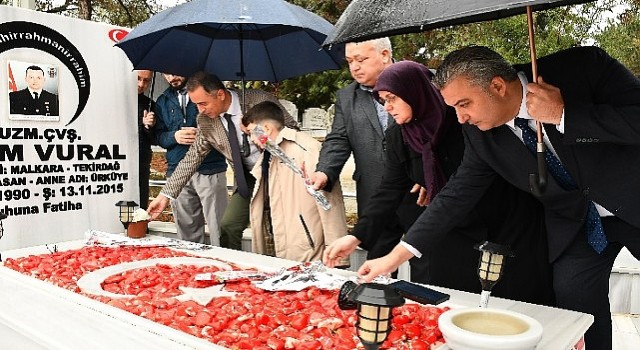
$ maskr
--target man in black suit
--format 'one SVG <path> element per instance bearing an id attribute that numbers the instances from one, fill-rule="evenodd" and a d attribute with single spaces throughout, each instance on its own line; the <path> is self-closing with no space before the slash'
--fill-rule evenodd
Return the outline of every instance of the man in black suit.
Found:
<path id="1" fill-rule="evenodd" d="M 33 65 L 26 69 L 25 81 L 27 82 L 27 88 L 9 93 L 10 103 L 10 114 L 34 115 L 59 116 L 59 111 L 58 96 L 43 89 L 45 78 L 45 73 L 41 67 Z"/>
<path id="2" fill-rule="evenodd" d="M 494 177 L 501 176 L 520 189 L 530 191 L 529 174 L 537 172 L 536 159 L 526 144 L 530 133 L 524 128 L 534 126 L 533 119 L 542 122 L 545 133 L 545 142 L 552 153 L 546 157 L 549 171 L 547 188 L 536 196 L 543 204 L 548 235 L 549 256 L 554 268 L 554 287 L 558 306 L 592 314 L 596 320 L 584 337 L 589 349 L 611 349 L 612 338 L 608 294 L 610 271 L 618 253 L 624 245 L 636 258 L 640 258 L 640 180 L 640 80 L 601 49 L 590 47 L 568 49 L 540 59 L 538 83 L 532 83 L 531 65 L 511 66 L 498 54 L 485 47 L 467 47 L 449 54 L 439 68 L 434 82 L 440 89 L 446 103 L 455 108 L 465 136 L 466 147 L 463 161 L 457 172 L 410 230 L 402 242 L 388 256 L 365 263 L 359 272 L 368 280 L 391 270 L 423 248 L 432 237 L 447 231 L 460 218 L 465 216 L 485 191 Z M 561 163 L 553 165 L 552 156 Z"/>

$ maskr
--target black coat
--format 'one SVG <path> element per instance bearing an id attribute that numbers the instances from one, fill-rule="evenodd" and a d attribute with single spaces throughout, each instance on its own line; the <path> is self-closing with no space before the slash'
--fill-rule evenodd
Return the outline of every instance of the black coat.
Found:
<path id="1" fill-rule="evenodd" d="M 155 112 L 155 102 L 145 95 L 143 94 L 138 94 L 137 117 L 139 144 L 140 163 L 148 165 L 151 160 L 152 153 L 151 149 L 151 145 L 157 144 L 153 127 L 149 129 L 145 128 L 143 123 L 144 111 L 148 111 Z"/>
<path id="2" fill-rule="evenodd" d="M 155 103 L 150 98 L 143 94 L 138 94 L 137 119 L 139 151 L 139 178 L 138 178 L 140 193 L 140 208 L 147 209 L 149 198 L 149 189 L 150 165 L 152 158 L 151 144 L 156 144 L 154 128 L 146 129 L 143 123 L 144 112 L 145 110 L 155 112 Z"/>
<path id="3" fill-rule="evenodd" d="M 640 191 L 640 101 L 640 81 L 618 62 L 597 47 L 581 47 L 562 51 L 538 60 L 538 71 L 547 83 L 560 88 L 565 104 L 565 133 L 561 134 L 551 125 L 544 127 L 549 139 L 564 165 L 577 183 L 578 189 L 565 192 L 549 174 L 547 188 L 539 199 L 544 208 L 550 261 L 557 259 L 582 230 L 589 200 L 596 202 L 630 225 L 640 228 L 640 203 L 637 198 Z M 440 237 L 472 208 L 474 203 L 487 192 L 494 178 L 502 177 L 523 191 L 530 192 L 528 175 L 537 171 L 536 160 L 517 136 L 505 124 L 484 132 L 471 125 L 465 125 L 463 129 L 467 146 L 464 159 L 457 173 L 447 184 L 439 196 L 408 233 L 403 239 L 420 250 L 425 239 L 423 232 Z M 517 70 L 525 71 L 531 81 L 531 66 L 516 66 Z"/>
<path id="4" fill-rule="evenodd" d="M 509 245 L 516 254 L 516 258 L 508 259 L 503 279 L 494 288 L 493 295 L 534 303 L 552 305 L 553 299 L 551 266 L 547 263 L 546 244 L 542 208 L 532 196 L 515 188 L 500 178 L 496 178 L 488 191 L 465 217 L 459 217 L 453 228 L 440 235 L 426 237 L 416 231 L 416 236 L 424 243 L 418 248 L 424 256 L 411 259 L 411 277 L 412 281 L 479 293 L 481 289 L 477 269 L 480 252 L 473 248 L 476 244 L 486 240 L 496 243 Z M 382 182 L 352 234 L 362 241 L 364 247 L 377 244 L 376 228 L 383 224 L 389 213 L 394 211 L 404 195 L 416 182 L 424 186 L 423 164 L 421 156 L 404 143 L 400 127 L 395 125 L 387 131 L 388 146 L 387 161 Z M 448 178 L 456 171 L 464 155 L 464 142 L 461 127 L 455 120 L 455 111 L 447 108 L 447 117 L 452 119 L 442 143 L 436 150 L 438 160 Z M 401 238 L 399 234 L 394 239 L 396 244 Z"/>
<path id="5" fill-rule="evenodd" d="M 35 115 L 59 116 L 59 110 L 58 95 L 42 90 L 40 95 L 37 101 L 35 100 L 27 88 L 25 89 L 9 93 L 10 103 L 10 114 Z"/>

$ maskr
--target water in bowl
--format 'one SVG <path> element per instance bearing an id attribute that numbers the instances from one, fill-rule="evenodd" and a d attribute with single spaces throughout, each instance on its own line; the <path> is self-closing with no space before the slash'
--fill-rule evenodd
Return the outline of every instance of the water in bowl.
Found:
<path id="1" fill-rule="evenodd" d="M 453 324 L 460 328 L 471 332 L 489 335 L 514 335 L 523 333 L 527 331 L 529 327 L 525 322 L 514 317 L 507 315 L 485 312 L 474 312 L 455 316 L 452 320 Z"/>

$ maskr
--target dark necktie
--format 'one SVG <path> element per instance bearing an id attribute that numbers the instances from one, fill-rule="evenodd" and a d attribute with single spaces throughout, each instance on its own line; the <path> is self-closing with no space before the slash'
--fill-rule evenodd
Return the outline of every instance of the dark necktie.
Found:
<path id="1" fill-rule="evenodd" d="M 186 115 L 187 97 L 187 93 L 186 89 L 182 89 L 178 91 L 178 95 L 180 98 L 180 103 L 183 115 L 185 118 L 186 120 Z"/>
<path id="2" fill-rule="evenodd" d="M 231 115 L 225 112 L 224 117 L 227 121 L 228 127 L 228 138 L 230 145 L 232 157 L 234 168 L 234 173 L 236 181 L 237 189 L 238 193 L 244 198 L 249 198 L 250 194 L 245 176 L 241 153 L 240 152 L 240 146 L 238 138 L 236 132 L 236 127 L 231 119 Z"/>
<path id="3" fill-rule="evenodd" d="M 585 226 L 588 242 L 596 252 L 600 253 L 605 249 L 608 244 L 606 236 L 604 232 L 600 216 L 593 202 L 589 200 Z M 577 184 L 561 163 L 557 157 L 553 154 L 549 148 L 546 148 L 545 155 L 545 159 L 549 172 L 563 189 L 568 190 L 573 190 L 577 188 Z M 515 118 L 515 125 L 522 130 L 523 140 L 525 144 L 534 155 L 536 152 L 537 134 L 528 126 L 528 120 L 523 118 Z"/>
<path id="4" fill-rule="evenodd" d="M 34 100 L 36 100 L 37 101 L 39 97 L 39 94 L 36 92 L 34 92 Z"/>

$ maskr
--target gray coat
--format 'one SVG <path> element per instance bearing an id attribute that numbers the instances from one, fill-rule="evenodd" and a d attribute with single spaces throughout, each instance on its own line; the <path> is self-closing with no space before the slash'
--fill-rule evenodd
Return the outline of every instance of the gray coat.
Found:
<path id="1" fill-rule="evenodd" d="M 358 214 L 362 213 L 366 205 L 381 181 L 386 157 L 384 149 L 385 137 L 379 122 L 375 106 L 371 94 L 361 89 L 357 82 L 353 82 L 348 86 L 338 91 L 335 108 L 335 116 L 332 127 L 323 144 L 316 170 L 325 173 L 329 179 L 327 191 L 337 182 L 344 165 L 352 152 L 355 160 L 355 169 L 353 177 L 356 183 Z M 389 118 L 389 126 L 394 122 L 392 118 Z"/>

